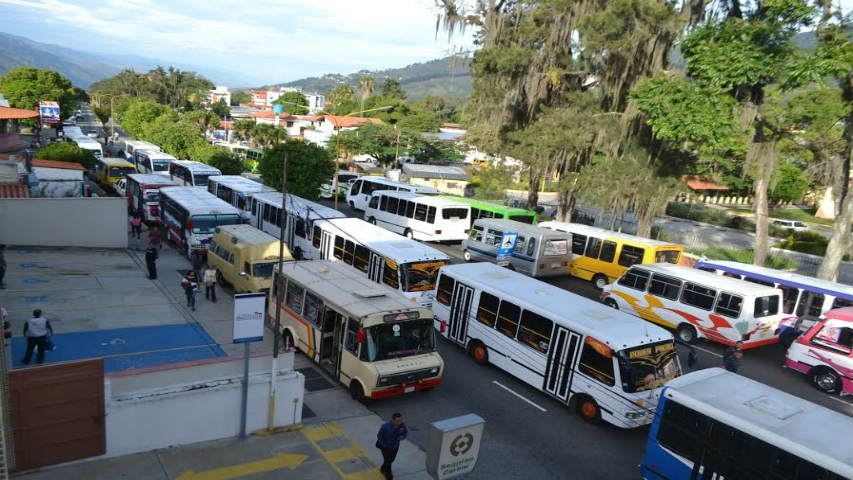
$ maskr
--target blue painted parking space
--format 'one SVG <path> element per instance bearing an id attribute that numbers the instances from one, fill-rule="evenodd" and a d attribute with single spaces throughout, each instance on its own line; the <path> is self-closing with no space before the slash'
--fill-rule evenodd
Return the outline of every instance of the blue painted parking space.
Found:
<path id="1" fill-rule="evenodd" d="M 227 355 L 204 330 L 200 325 L 193 323 L 145 327 L 77 332 L 53 335 L 52 340 L 56 348 L 46 353 L 45 363 L 50 363 L 100 357 L 105 357 L 104 372 L 118 371 L 225 356 Z M 13 367 L 19 367 L 26 348 L 26 338 L 16 336 L 12 341 Z M 30 364 L 36 363 L 34 354 Z"/>

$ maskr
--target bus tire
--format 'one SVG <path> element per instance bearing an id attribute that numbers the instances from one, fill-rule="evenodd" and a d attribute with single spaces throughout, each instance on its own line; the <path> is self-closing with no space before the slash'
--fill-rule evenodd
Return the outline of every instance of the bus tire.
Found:
<path id="1" fill-rule="evenodd" d="M 619 309 L 618 305 L 616 301 L 610 298 L 606 298 L 603 303 L 607 306 L 614 309 L 619 310 Z"/>
<path id="2" fill-rule="evenodd" d="M 470 252 L 466 249 L 467 250 L 463 250 L 462 257 L 463 255 L 463 259 L 467 262 L 470 262 L 472 258 L 472 256 Z"/>
<path id="3" fill-rule="evenodd" d="M 603 290 L 603 289 L 608 283 L 608 279 L 605 275 L 601 274 L 597 274 L 593 276 L 592 281 L 593 285 L 599 290 Z"/>
<path id="4" fill-rule="evenodd" d="M 216 280 L 218 284 L 222 287 L 224 287 L 227 283 L 224 277 L 221 272 L 217 268 L 216 276 Z"/>
<path id="5" fill-rule="evenodd" d="M 480 365 L 486 365 L 489 363 L 488 358 L 488 349 L 480 340 L 474 340 L 469 343 L 468 352 L 471 357 L 474 361 Z"/>
<path id="6" fill-rule="evenodd" d="M 369 217 L 367 221 L 371 224 L 376 225 L 376 219 L 373 217 Z"/>
<path id="7" fill-rule="evenodd" d="M 595 424 L 599 423 L 601 419 L 601 413 L 600 408 L 594 400 L 594 399 L 587 395 L 580 395 L 575 401 L 576 410 L 583 420 Z"/>
<path id="8" fill-rule="evenodd" d="M 293 348 L 295 349 L 295 343 L 294 338 L 291 332 L 287 329 L 283 329 L 282 336 L 282 345 L 284 349 Z"/>
<path id="9" fill-rule="evenodd" d="M 413 239 L 413 234 L 412 230 L 407 228 L 404 232 L 404 236 L 409 239 Z"/>
<path id="10" fill-rule="evenodd" d="M 695 327 L 687 323 L 683 323 L 678 326 L 676 330 L 676 334 L 677 338 L 685 343 L 691 344 L 696 342 L 698 335 Z"/>
<path id="11" fill-rule="evenodd" d="M 352 380 L 349 387 L 350 394 L 353 399 L 363 404 L 368 403 L 368 398 L 365 396 L 363 388 L 360 383 L 356 380 Z"/>
<path id="12" fill-rule="evenodd" d="M 348 202 L 351 209 L 355 209 L 354 202 L 355 201 L 350 201 Z"/>
<path id="13" fill-rule="evenodd" d="M 820 366 L 813 369 L 810 373 L 810 379 L 812 384 L 819 390 L 829 394 L 836 393 L 840 390 L 841 384 L 841 379 L 837 372 L 825 366 Z"/>

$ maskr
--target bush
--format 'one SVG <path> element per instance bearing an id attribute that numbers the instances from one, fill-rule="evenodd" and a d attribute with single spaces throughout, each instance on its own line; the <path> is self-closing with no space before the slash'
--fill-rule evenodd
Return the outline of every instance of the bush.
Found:
<path id="1" fill-rule="evenodd" d="M 687 219 L 721 226 L 725 226 L 729 220 L 729 216 L 725 212 L 718 210 L 709 208 L 702 206 L 671 202 L 667 205 L 666 214 L 675 217 Z"/>
<path id="2" fill-rule="evenodd" d="M 786 249 L 819 256 L 824 256 L 828 244 L 828 240 L 818 233 L 809 231 L 803 232 L 791 232 L 786 239 L 776 245 L 777 248 Z"/>
<path id="3" fill-rule="evenodd" d="M 751 250 L 728 249 L 716 247 L 712 247 L 704 250 L 696 250 L 690 253 L 703 255 L 710 259 L 735 261 L 743 263 L 752 264 L 754 260 L 754 252 Z M 764 265 L 770 268 L 791 270 L 796 268 L 797 264 L 793 261 L 784 257 L 773 255 L 768 255 Z"/>
<path id="4" fill-rule="evenodd" d="M 94 155 L 91 151 L 79 147 L 75 144 L 70 142 L 61 142 L 48 145 L 36 152 L 34 156 L 35 158 L 68 162 L 76 162 L 91 170 L 94 167 L 96 159 Z"/>
<path id="5" fill-rule="evenodd" d="M 238 175 L 242 173 L 243 169 L 243 163 L 240 157 L 228 151 L 222 150 L 215 152 L 208 158 L 206 163 L 220 170 L 223 175 Z"/>

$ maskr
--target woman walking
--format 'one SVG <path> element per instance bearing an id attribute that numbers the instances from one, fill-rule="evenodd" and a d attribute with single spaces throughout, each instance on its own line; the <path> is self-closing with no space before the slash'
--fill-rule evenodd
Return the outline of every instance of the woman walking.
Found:
<path id="1" fill-rule="evenodd" d="M 195 311 L 195 300 L 198 289 L 198 278 L 194 270 L 189 270 L 185 277 L 183 278 L 182 283 L 187 300 L 187 307 L 194 311 Z"/>
<path id="2" fill-rule="evenodd" d="M 138 209 L 132 214 L 131 223 L 131 237 L 136 236 L 137 240 L 141 238 L 142 226 L 142 216 Z"/>

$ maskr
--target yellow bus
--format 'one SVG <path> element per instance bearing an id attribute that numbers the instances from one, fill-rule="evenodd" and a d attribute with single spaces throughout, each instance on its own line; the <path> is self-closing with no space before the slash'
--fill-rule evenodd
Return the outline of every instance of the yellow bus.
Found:
<path id="1" fill-rule="evenodd" d="M 620 277 L 630 267 L 635 264 L 647 264 L 662 263 L 679 264 L 684 250 L 682 245 L 654 240 L 581 224 L 562 222 L 541 222 L 537 226 L 572 234 L 572 249 L 573 259 L 570 265 L 570 275 L 593 282 L 598 289 L 602 289 Z"/>
<path id="2" fill-rule="evenodd" d="M 231 285 L 235 292 L 267 292 L 272 284 L 274 267 L 279 259 L 279 252 L 282 247 L 278 239 L 249 225 L 237 224 L 218 226 L 208 247 L 207 263 L 217 270 L 217 280 L 220 284 L 227 283 Z M 284 260 L 291 261 L 292 257 L 287 246 L 283 246 Z"/>
<path id="3" fill-rule="evenodd" d="M 137 173 L 136 167 L 125 159 L 117 158 L 102 158 L 97 160 L 95 167 L 95 175 L 98 182 L 107 187 L 111 188 L 117 182 L 130 174 Z"/>
<path id="4" fill-rule="evenodd" d="M 327 260 L 286 262 L 275 280 L 268 304 L 267 321 L 272 323 L 279 307 L 282 333 L 286 346 L 294 345 L 348 388 L 353 398 L 362 402 L 373 399 L 432 389 L 440 384 L 445 364 L 437 351 L 432 311 L 403 297 L 395 289 L 375 283 L 345 263 Z M 279 290 L 284 304 L 279 306 L 277 299 Z"/>

